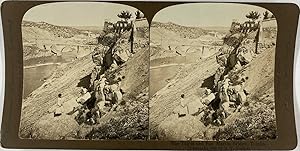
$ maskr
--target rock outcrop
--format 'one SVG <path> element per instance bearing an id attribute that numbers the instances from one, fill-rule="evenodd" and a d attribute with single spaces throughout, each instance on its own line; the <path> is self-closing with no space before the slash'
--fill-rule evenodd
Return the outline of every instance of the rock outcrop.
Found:
<path id="1" fill-rule="evenodd" d="M 168 85 L 156 93 L 150 100 L 150 122 L 151 138 L 155 139 L 170 140 L 223 140 L 252 139 L 272 139 L 276 138 L 276 125 L 274 105 L 274 69 L 275 47 L 267 44 L 273 39 L 268 38 L 262 39 L 258 39 L 258 35 L 261 31 L 252 29 L 247 33 L 236 31 L 227 35 L 224 39 L 224 43 L 217 53 L 199 62 L 189 65 L 185 65 Z M 191 109 L 191 115 L 188 111 L 186 115 L 178 115 L 173 112 L 180 104 L 180 94 L 185 94 L 186 98 L 192 105 L 186 107 Z M 191 126 L 200 123 L 199 128 Z M 259 112 L 266 108 L 267 112 Z M 193 99 L 188 96 L 198 96 Z M 264 122 L 268 120 L 268 124 Z M 253 132 L 252 136 L 249 135 Z"/>
<path id="2" fill-rule="evenodd" d="M 158 127 L 157 134 L 158 135 L 160 140 L 177 141 L 186 141 L 195 139 L 196 134 L 197 135 L 198 139 L 202 139 L 198 137 L 201 135 L 199 134 L 200 132 L 204 139 L 204 135 L 201 131 L 206 128 L 203 123 L 199 122 L 199 118 L 190 115 L 183 117 L 179 118 L 177 115 L 173 114 L 165 119 Z"/>
<path id="3" fill-rule="evenodd" d="M 138 27 L 137 34 L 134 35 L 135 42 L 129 40 L 130 33 L 123 33 L 113 45 L 107 46 L 99 44 L 95 51 L 89 55 L 78 59 L 70 63 L 62 64 L 48 80 L 39 88 L 33 92 L 26 98 L 23 101 L 20 130 L 20 137 L 25 138 L 50 139 L 146 139 L 148 134 L 148 90 L 149 84 L 148 80 L 149 76 L 148 67 L 149 44 L 145 42 L 149 35 L 147 27 Z M 107 78 L 105 85 L 111 89 L 118 90 L 118 96 L 122 93 L 122 100 L 115 105 L 107 108 L 106 113 L 101 115 L 101 118 L 93 121 L 96 111 L 95 102 L 100 91 L 92 85 L 101 77 Z M 75 101 L 80 97 L 82 89 L 87 89 L 91 95 L 81 109 L 81 104 Z M 62 93 L 62 115 L 55 117 L 53 112 L 57 107 L 57 95 Z M 112 128 L 110 125 L 116 125 L 115 131 L 103 131 L 102 128 L 108 126 Z M 129 52 L 133 55 L 124 56 L 124 52 Z M 93 135 L 100 131 L 103 136 L 98 135 Z M 74 108 L 80 108 L 80 110 L 74 112 Z M 117 89 L 112 87 L 120 84 Z M 128 125 L 123 125 L 125 121 Z M 126 131 L 126 136 L 122 133 Z M 132 50 L 134 46 L 134 54 Z"/>
<path id="4" fill-rule="evenodd" d="M 105 123 L 98 124 L 94 130 L 86 134 L 85 138 L 92 139 L 102 139 L 106 138 L 109 139 L 113 138 L 122 139 L 147 139 L 148 129 L 148 90 L 149 84 L 148 80 L 149 76 L 148 61 L 148 57 L 149 53 L 147 48 L 149 45 L 145 42 L 148 35 L 143 28 L 140 27 L 136 30 L 125 31 L 118 36 L 116 42 L 105 49 L 94 49 L 93 58 L 96 66 L 92 73 L 91 85 L 94 85 L 94 92 L 98 94 L 103 93 L 101 89 L 101 83 L 96 82 L 104 78 L 108 80 L 103 87 L 112 86 L 116 87 L 114 91 L 121 92 L 122 98 L 121 102 L 119 102 L 116 111 L 110 110 L 99 120 Z M 104 98 L 99 95 L 96 98 L 96 103 L 98 99 L 100 101 Z M 131 120 L 134 118 L 140 121 Z M 100 70 L 94 70 L 96 69 L 102 69 Z M 144 45 L 144 47 L 140 46 Z"/>

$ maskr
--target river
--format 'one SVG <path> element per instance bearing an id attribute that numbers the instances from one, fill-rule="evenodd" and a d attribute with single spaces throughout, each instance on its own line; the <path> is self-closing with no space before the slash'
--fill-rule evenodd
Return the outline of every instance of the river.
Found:
<path id="1" fill-rule="evenodd" d="M 180 67 L 186 63 L 186 57 L 184 56 L 173 56 L 175 57 L 171 57 L 161 58 L 155 59 L 150 61 L 150 88 L 149 95 L 151 96 L 164 87 L 174 78 L 180 69 Z"/>
<path id="2" fill-rule="evenodd" d="M 59 65 L 55 64 L 50 64 L 52 65 L 44 65 L 33 67 L 28 68 L 24 68 L 23 85 L 23 98 L 25 98 L 32 92 L 39 87 L 44 83 L 45 79 L 49 78 L 53 73 L 57 67 Z"/>
<path id="3" fill-rule="evenodd" d="M 23 98 L 25 98 L 32 92 L 36 89 L 40 87 L 45 81 L 48 78 L 52 75 L 59 65 L 60 63 L 67 62 L 59 56 L 50 56 L 48 57 L 42 57 L 31 59 L 25 60 L 24 63 L 23 83 Z"/>
<path id="4" fill-rule="evenodd" d="M 173 65 L 171 66 L 164 66 L 156 68 L 154 68 L 150 69 L 150 88 L 149 95 L 151 96 L 155 94 L 158 91 L 167 85 L 170 80 L 174 78 L 180 69 L 180 65 Z"/>

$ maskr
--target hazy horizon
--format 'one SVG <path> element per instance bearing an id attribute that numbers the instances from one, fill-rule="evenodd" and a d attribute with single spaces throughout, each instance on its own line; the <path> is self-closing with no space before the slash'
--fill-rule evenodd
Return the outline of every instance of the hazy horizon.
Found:
<path id="1" fill-rule="evenodd" d="M 126 10 L 130 11 L 135 18 L 135 12 L 137 9 L 133 7 L 126 5 L 114 3 L 104 2 L 56 2 L 54 3 L 49 3 L 36 6 L 28 10 L 25 14 L 23 18 L 24 21 L 42 22 L 46 22 L 50 24 L 62 26 L 103 26 L 104 21 L 107 20 L 113 22 L 120 20 L 117 16 L 121 11 Z"/>
<path id="2" fill-rule="evenodd" d="M 245 15 L 251 11 L 257 11 L 262 15 L 259 17 L 263 17 L 263 13 L 267 10 L 264 8 L 247 4 L 223 3 L 189 3 L 187 4 L 183 4 L 171 6 L 165 8 L 159 11 L 154 17 L 152 21 L 160 22 L 165 23 L 170 22 L 184 26 L 195 27 L 230 27 L 231 24 L 234 18 L 235 19 L 241 22 L 248 20 Z"/>
<path id="3" fill-rule="evenodd" d="M 171 23 L 176 24 L 182 26 L 190 27 L 194 27 L 209 28 L 214 28 L 212 27 L 219 28 L 230 28 L 230 25 L 226 26 L 224 25 L 223 27 L 222 25 L 220 26 L 210 25 L 212 26 L 198 26 L 184 25 L 179 24 L 171 21 L 165 22 L 158 21 L 152 20 L 152 24 L 153 22 L 166 23 Z"/>

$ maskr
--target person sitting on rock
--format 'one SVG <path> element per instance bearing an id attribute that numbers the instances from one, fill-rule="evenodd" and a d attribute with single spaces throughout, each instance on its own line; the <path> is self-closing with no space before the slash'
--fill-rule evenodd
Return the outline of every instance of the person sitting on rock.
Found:
<path id="1" fill-rule="evenodd" d="M 75 100 L 77 101 L 75 102 L 82 104 L 83 104 L 88 100 L 92 97 L 91 96 L 90 92 L 87 92 L 89 91 L 85 88 L 83 87 L 79 88 L 82 90 L 80 92 L 81 96 Z"/>
<path id="2" fill-rule="evenodd" d="M 225 67 L 221 66 L 217 69 L 217 70 L 214 76 L 214 90 L 217 91 L 219 90 L 219 84 L 217 84 L 221 81 L 219 80 L 222 80 L 224 73 L 226 69 Z"/>
<path id="3" fill-rule="evenodd" d="M 57 105 L 56 103 L 57 107 L 54 112 L 54 117 L 62 115 L 63 111 L 63 103 L 62 105 L 63 101 L 62 98 L 62 94 L 58 94 Z"/>
<path id="4" fill-rule="evenodd" d="M 107 79 L 103 76 L 101 76 L 100 79 L 101 79 L 95 90 L 96 99 L 95 106 L 97 106 L 99 110 L 97 112 L 98 116 L 100 116 L 100 117 L 106 113 L 105 108 L 105 104 L 110 103 L 106 101 L 105 96 L 104 90 L 105 86 L 107 83 Z"/>
<path id="5" fill-rule="evenodd" d="M 235 112 L 239 112 L 241 110 L 242 104 L 246 102 L 247 98 L 247 97 L 244 91 L 240 86 L 240 88 L 238 87 L 234 87 L 233 91 L 235 91 L 233 92 L 237 95 L 236 104 L 237 106 Z"/>
<path id="6" fill-rule="evenodd" d="M 93 83 L 97 80 L 98 80 L 99 75 L 101 72 L 102 67 L 100 66 L 95 66 L 94 69 L 93 68 L 90 78 L 91 76 L 90 83 L 90 88 L 94 87 L 95 83 Z"/>
<path id="7" fill-rule="evenodd" d="M 98 114 L 97 113 L 98 109 L 96 105 L 94 108 L 92 108 L 88 113 L 87 111 L 86 121 L 88 124 L 93 125 L 97 123 L 98 121 L 96 120 L 100 118 Z"/>
<path id="8" fill-rule="evenodd" d="M 89 92 L 88 91 L 86 88 L 81 87 L 80 90 L 81 88 L 80 92 L 81 96 L 76 99 L 76 101 L 78 104 L 78 106 L 73 108 L 73 110 L 68 113 L 67 114 L 67 115 L 71 115 L 75 113 L 77 111 L 83 108 L 85 103 L 91 98 L 91 93 Z"/>
<path id="9" fill-rule="evenodd" d="M 220 98 L 219 110 L 221 110 L 224 117 L 222 118 L 225 118 L 229 116 L 229 112 L 228 112 L 230 104 L 229 99 L 228 91 L 230 79 L 226 77 L 225 78 L 222 82 L 223 82 L 219 90 L 219 100 Z"/>
<path id="10" fill-rule="evenodd" d="M 213 122 L 212 123 L 217 126 L 220 126 L 225 125 L 224 121 L 225 117 L 224 116 L 224 112 L 221 110 L 217 110 L 212 114 Z"/>
<path id="11" fill-rule="evenodd" d="M 104 90 L 105 90 L 104 92 L 105 96 L 105 100 L 110 102 L 111 108 L 111 110 L 115 110 L 120 103 L 121 103 L 123 95 L 121 92 L 120 86 L 120 82 L 119 82 L 117 83 L 116 83 L 112 85 L 106 85 Z"/>
<path id="12" fill-rule="evenodd" d="M 202 103 L 206 105 L 209 105 L 215 98 L 215 94 L 211 92 L 213 91 L 209 90 L 211 89 L 205 88 L 205 95 L 202 99 Z"/>
<path id="13" fill-rule="evenodd" d="M 224 83 L 221 83 L 221 85 L 219 89 L 219 97 L 221 101 L 221 104 L 227 102 L 229 102 L 229 97 L 227 91 L 228 93 L 229 81 L 230 81 L 227 77 L 226 79 L 222 81 Z"/>

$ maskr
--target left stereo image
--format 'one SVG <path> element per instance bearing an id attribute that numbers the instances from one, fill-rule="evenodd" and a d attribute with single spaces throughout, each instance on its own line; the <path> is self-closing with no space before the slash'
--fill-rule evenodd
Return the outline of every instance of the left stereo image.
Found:
<path id="1" fill-rule="evenodd" d="M 148 136 L 149 78 L 149 24 L 141 11 L 133 7 L 121 4 L 101 2 L 60 2 L 38 5 L 28 10 L 25 14 L 22 21 L 23 63 L 24 67 L 23 84 L 23 94 L 21 116 L 18 136 L 22 139 L 40 139 L 53 140 L 64 139 L 68 140 L 83 139 L 101 140 L 105 139 L 118 140 L 147 140 Z"/>

